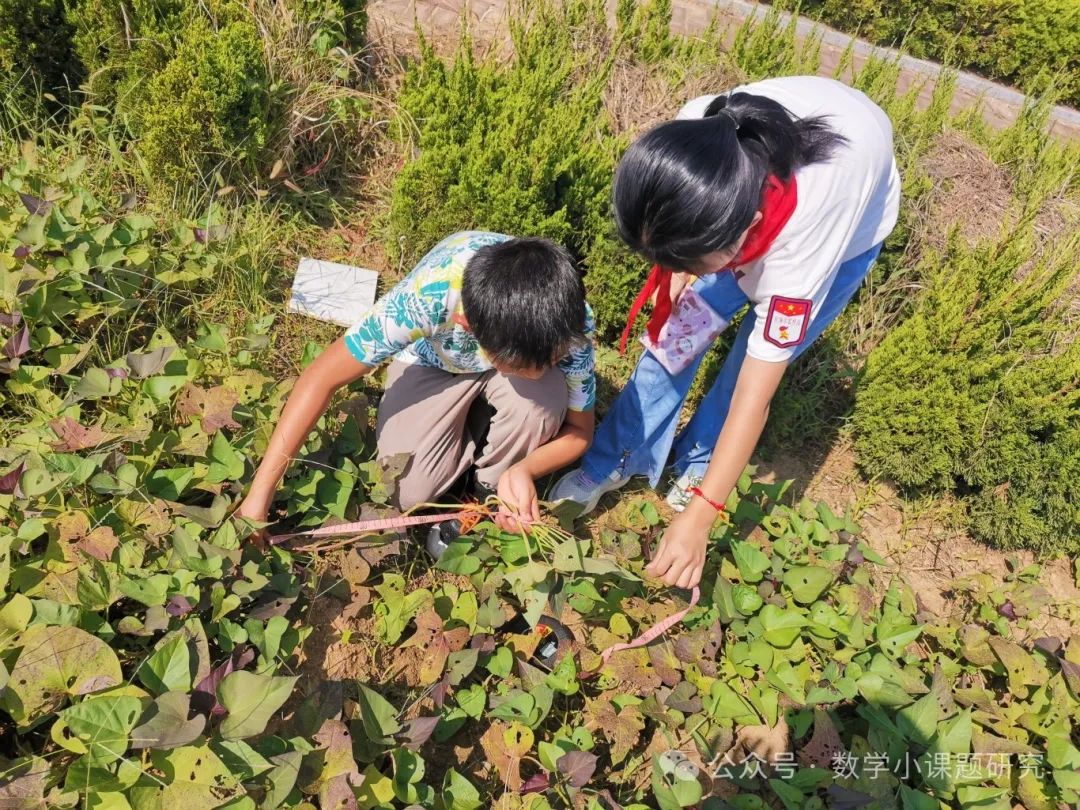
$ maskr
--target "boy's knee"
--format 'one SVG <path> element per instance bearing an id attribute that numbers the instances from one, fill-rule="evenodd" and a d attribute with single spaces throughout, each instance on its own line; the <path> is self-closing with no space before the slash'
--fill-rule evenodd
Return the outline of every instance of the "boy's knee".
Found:
<path id="1" fill-rule="evenodd" d="M 417 505 L 434 501 L 448 484 L 442 485 L 423 470 L 410 470 L 408 466 L 396 482 L 396 494 L 393 500 L 396 507 L 403 511 L 411 509 Z"/>

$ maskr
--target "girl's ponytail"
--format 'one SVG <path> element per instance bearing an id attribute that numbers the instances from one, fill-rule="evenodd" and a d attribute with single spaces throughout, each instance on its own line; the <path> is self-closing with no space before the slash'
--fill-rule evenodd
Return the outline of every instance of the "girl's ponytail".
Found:
<path id="1" fill-rule="evenodd" d="M 721 116 L 731 121 L 741 146 L 767 162 L 769 172 L 786 181 L 795 169 L 828 159 L 845 139 L 829 127 L 824 116 L 803 119 L 795 118 L 779 103 L 767 97 L 745 93 L 736 93 L 719 96 L 710 103 L 704 114 L 705 119 Z"/>
<path id="2" fill-rule="evenodd" d="M 709 104 L 702 119 L 676 120 L 655 127 L 632 144 L 618 165 L 614 185 L 615 220 L 622 240 L 653 262 L 672 269 L 693 269 L 704 255 L 730 247 L 749 226 L 760 206 L 765 180 L 771 173 L 786 182 L 797 168 L 828 159 L 846 140 L 827 125 L 824 117 L 796 119 L 779 103 L 759 95 L 738 93 L 718 97 Z"/>

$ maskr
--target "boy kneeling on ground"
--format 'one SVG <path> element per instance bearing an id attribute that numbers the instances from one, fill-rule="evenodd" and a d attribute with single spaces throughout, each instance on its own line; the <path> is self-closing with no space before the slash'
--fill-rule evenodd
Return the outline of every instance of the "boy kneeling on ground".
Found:
<path id="1" fill-rule="evenodd" d="M 398 505 L 403 510 L 438 498 L 472 467 L 478 489 L 496 492 L 503 506 L 496 520 L 504 530 L 517 530 L 516 514 L 526 521 L 540 519 L 535 479 L 569 465 L 584 454 L 593 437 L 595 391 L 592 313 L 586 302 L 581 274 L 566 250 L 549 241 L 472 230 L 447 237 L 337 341 L 331 344 L 300 376 L 287 401 L 248 494 L 236 515 L 265 523 L 278 482 L 337 389 L 369 374 L 391 357 L 377 419 L 376 436 L 379 459 L 405 452 L 412 456 L 398 482 Z"/>

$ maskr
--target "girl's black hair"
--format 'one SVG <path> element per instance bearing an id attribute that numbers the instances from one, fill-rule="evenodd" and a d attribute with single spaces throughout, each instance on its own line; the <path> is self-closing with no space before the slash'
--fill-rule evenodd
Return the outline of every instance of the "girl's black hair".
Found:
<path id="1" fill-rule="evenodd" d="M 462 282 L 462 305 L 471 332 L 490 359 L 516 369 L 547 369 L 574 347 L 585 343 L 586 307 L 582 273 L 566 249 L 549 240 L 540 238 L 517 238 L 480 248 L 467 262 Z"/>
<path id="2" fill-rule="evenodd" d="M 614 180 L 614 205 L 617 228 L 626 244 L 655 263 L 674 269 L 691 269 L 703 255 L 730 247 L 749 226 L 760 207 L 765 180 L 772 173 L 785 183 L 797 168 L 829 159 L 847 139 L 829 127 L 824 116 L 799 119 L 773 99 L 746 93 L 735 93 L 712 100 L 701 119 L 677 120 L 658 125 L 631 145 L 619 163 Z"/>

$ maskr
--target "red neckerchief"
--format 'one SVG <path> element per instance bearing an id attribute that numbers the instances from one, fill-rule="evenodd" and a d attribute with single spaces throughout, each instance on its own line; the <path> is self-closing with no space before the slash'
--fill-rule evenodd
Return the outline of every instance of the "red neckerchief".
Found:
<path id="1" fill-rule="evenodd" d="M 757 224 L 751 227 L 737 257 L 729 267 L 751 263 L 765 254 L 794 212 L 797 202 L 797 188 L 794 175 L 786 186 L 774 175 L 769 175 L 764 186 L 761 210 L 762 218 Z M 648 299 L 656 292 L 657 298 L 647 326 L 648 334 L 654 343 L 658 342 L 661 328 L 671 314 L 672 306 L 670 291 L 672 272 L 658 265 L 654 265 L 645 284 L 632 304 L 620 343 L 620 353 L 625 353 L 627 342 L 637 316 Z"/>

